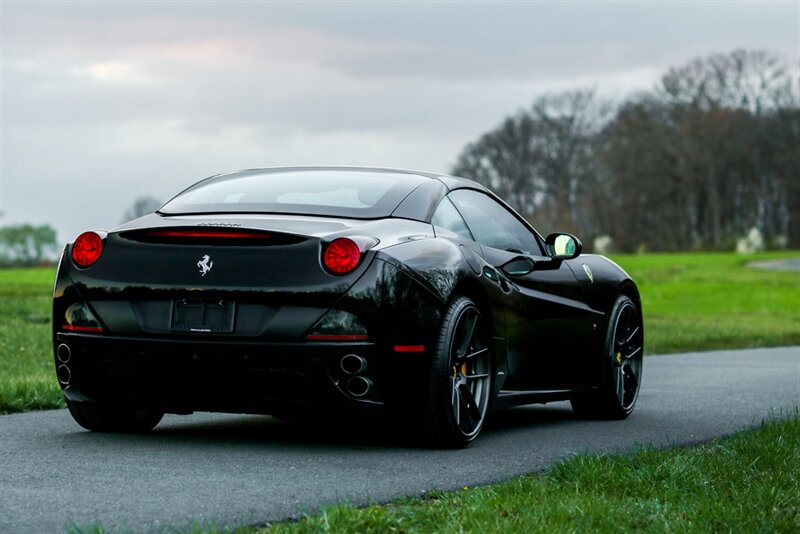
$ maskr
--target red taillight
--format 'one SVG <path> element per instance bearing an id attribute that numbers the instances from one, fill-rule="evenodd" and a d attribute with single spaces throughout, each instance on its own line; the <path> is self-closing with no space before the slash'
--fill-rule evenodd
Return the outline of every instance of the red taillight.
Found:
<path id="1" fill-rule="evenodd" d="M 103 250 L 103 242 L 101 236 L 92 231 L 81 234 L 75 241 L 72 248 L 72 258 L 76 265 L 83 268 L 87 268 L 97 262 L 101 255 Z"/>
<path id="2" fill-rule="evenodd" d="M 335 274 L 345 274 L 350 272 L 356 268 L 360 260 L 361 252 L 358 246 L 353 240 L 346 238 L 337 238 L 328 245 L 323 254 L 323 259 L 325 267 Z"/>

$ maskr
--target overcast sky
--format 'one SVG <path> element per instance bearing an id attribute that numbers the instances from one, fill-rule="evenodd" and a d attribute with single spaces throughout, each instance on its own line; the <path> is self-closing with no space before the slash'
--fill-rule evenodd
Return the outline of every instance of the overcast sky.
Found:
<path id="1" fill-rule="evenodd" d="M 324 164 L 374 165 L 447 172 L 464 146 L 543 93 L 592 86 L 604 94 L 617 96 L 652 87 L 665 69 L 701 56 L 743 48 L 782 52 L 795 66 L 800 62 L 800 1 L 779 2 L 447 2 L 303 2 L 15 2 L 0 0 L 2 40 L 2 88 L 0 206 L 3 224 L 52 223 L 63 243 L 87 228 L 114 228 L 137 197 L 150 194 L 164 201 L 200 178 L 221 172 L 252 167 Z"/>

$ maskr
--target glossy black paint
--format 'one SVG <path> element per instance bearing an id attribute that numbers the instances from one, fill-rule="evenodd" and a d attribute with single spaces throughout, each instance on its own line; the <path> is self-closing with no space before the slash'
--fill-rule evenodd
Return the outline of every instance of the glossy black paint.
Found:
<path id="1" fill-rule="evenodd" d="M 598 385 L 603 338 L 610 309 L 620 292 L 640 303 L 636 286 L 626 273 L 605 257 L 583 254 L 567 261 L 545 256 L 545 239 L 514 213 L 528 228 L 542 251 L 528 256 L 482 245 L 430 222 L 433 212 L 449 191 L 466 188 L 483 192 L 508 207 L 483 186 L 461 178 L 414 172 L 428 180 L 406 195 L 387 218 L 347 219 L 327 216 L 247 213 L 184 215 L 151 214 L 107 233 L 99 262 L 87 269 L 78 268 L 70 259 L 71 243 L 65 247 L 56 278 L 53 308 L 53 348 L 66 343 L 71 349 L 69 385 L 62 384 L 65 396 L 74 401 L 94 401 L 180 413 L 203 410 L 272 414 L 292 405 L 404 411 L 407 400 L 423 386 L 417 377 L 436 342 L 443 313 L 454 296 L 467 295 L 481 308 L 489 326 L 494 356 L 491 410 L 526 403 L 565 399 Z M 205 299 L 235 304 L 235 319 L 230 334 L 177 332 L 170 326 L 175 299 Z M 221 228 L 268 231 L 274 238 L 264 243 L 204 241 L 171 243 L 142 238 L 150 229 Z M 325 244 L 341 236 L 376 244 L 365 251 L 357 269 L 343 277 L 329 274 L 320 263 Z M 370 334 L 368 340 L 310 341 L 305 338 L 331 308 L 356 316 Z M 350 376 L 341 369 L 341 357 L 352 353 L 368 362 L 362 375 L 374 385 L 367 395 L 355 396 L 346 389 Z M 65 331 L 66 308 L 83 301 L 101 324 L 103 333 Z M 214 268 L 202 275 L 196 265 L 208 254 Z M 421 352 L 397 352 L 396 346 L 424 347 Z"/>

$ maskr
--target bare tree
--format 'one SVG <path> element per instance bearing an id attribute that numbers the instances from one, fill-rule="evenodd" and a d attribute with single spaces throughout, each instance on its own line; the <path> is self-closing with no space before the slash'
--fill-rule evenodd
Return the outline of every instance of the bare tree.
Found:
<path id="1" fill-rule="evenodd" d="M 505 119 L 500 126 L 466 147 L 458 159 L 453 172 L 476 180 L 489 186 L 525 215 L 549 230 L 575 231 L 588 224 L 578 207 L 581 198 L 587 194 L 586 187 L 592 180 L 593 168 L 592 161 L 595 136 L 607 118 L 610 107 L 599 100 L 592 90 L 583 90 L 544 96 L 537 99 L 530 108 Z"/>
<path id="2" fill-rule="evenodd" d="M 771 242 L 800 246 L 800 90 L 797 76 L 781 56 L 767 52 L 738 50 L 689 61 L 686 65 L 668 70 L 653 91 L 629 98 L 610 116 L 611 107 L 597 98 L 593 91 L 575 91 L 541 97 L 528 109 L 506 118 L 499 126 L 465 148 L 452 171 L 488 185 L 544 230 L 573 230 L 587 238 L 608 233 L 619 250 L 732 249 L 736 239 L 755 227 Z"/>
<path id="3" fill-rule="evenodd" d="M 657 97 L 669 107 L 671 125 L 682 133 L 675 146 L 681 177 L 695 191 L 696 230 L 702 244 L 716 248 L 727 247 L 735 236 L 755 227 L 770 238 L 789 234 L 791 213 L 798 208 L 792 194 L 800 169 L 785 165 L 792 159 L 777 155 L 798 152 L 800 145 L 788 146 L 785 141 L 792 138 L 792 122 L 798 115 L 786 112 L 799 107 L 797 83 L 783 57 L 768 52 L 738 50 L 728 54 L 718 54 L 692 61 L 683 67 L 672 69 L 665 75 L 656 91 Z"/>
<path id="4" fill-rule="evenodd" d="M 505 199 L 523 214 L 530 215 L 534 212 L 537 200 L 542 191 L 542 183 L 537 183 L 534 168 L 536 158 L 532 152 L 531 139 L 535 136 L 533 120 L 528 114 L 521 112 L 507 118 L 495 129 L 483 135 L 477 142 L 469 144 L 461 153 L 452 173 L 471 178 L 490 187 Z"/>

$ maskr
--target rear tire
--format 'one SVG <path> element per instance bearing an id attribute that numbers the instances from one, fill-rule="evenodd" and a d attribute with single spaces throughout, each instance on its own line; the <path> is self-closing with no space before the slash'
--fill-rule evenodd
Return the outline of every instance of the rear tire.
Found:
<path id="1" fill-rule="evenodd" d="M 633 300 L 623 294 L 617 298 L 610 314 L 602 358 L 602 366 L 600 388 L 596 391 L 571 399 L 572 408 L 578 416 L 600 419 L 619 420 L 628 417 L 635 407 L 641 383 L 643 359 L 643 329 L 640 312 Z"/>
<path id="2" fill-rule="evenodd" d="M 127 408 L 110 406 L 92 402 L 78 402 L 65 399 L 70 413 L 75 421 L 85 429 L 96 432 L 141 433 L 149 431 L 157 425 L 165 413 L 148 410 L 136 410 Z"/>
<path id="3" fill-rule="evenodd" d="M 424 402 L 418 413 L 424 436 L 430 445 L 446 448 L 462 448 L 476 438 L 482 427 L 490 398 L 492 354 L 489 332 L 481 312 L 472 300 L 462 296 L 453 300 L 444 316 L 435 349 L 431 355 L 425 381 Z"/>

